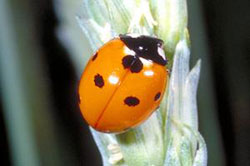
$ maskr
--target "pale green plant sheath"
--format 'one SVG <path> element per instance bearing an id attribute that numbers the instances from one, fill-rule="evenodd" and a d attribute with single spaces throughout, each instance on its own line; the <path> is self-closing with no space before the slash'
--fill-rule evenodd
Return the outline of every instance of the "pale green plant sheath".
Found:
<path id="1" fill-rule="evenodd" d="M 205 142 L 198 130 L 198 116 L 196 98 L 196 94 L 200 71 L 201 62 L 199 60 L 192 70 L 189 69 L 189 58 L 190 54 L 189 45 L 189 40 L 187 26 L 187 6 L 185 0 L 128 0 L 124 1 L 120 0 L 84 0 L 82 5 L 78 8 L 77 20 L 92 48 L 92 53 L 109 40 L 121 34 L 128 33 L 134 33 L 155 36 L 165 41 L 164 49 L 169 60 L 168 68 L 171 69 L 171 75 L 168 87 L 160 107 L 148 120 L 138 127 L 121 134 L 108 134 L 100 133 L 92 129 L 91 131 L 101 154 L 104 166 L 115 165 L 144 166 L 149 165 L 160 166 L 165 165 L 182 166 L 203 166 L 207 165 L 207 151 Z"/>

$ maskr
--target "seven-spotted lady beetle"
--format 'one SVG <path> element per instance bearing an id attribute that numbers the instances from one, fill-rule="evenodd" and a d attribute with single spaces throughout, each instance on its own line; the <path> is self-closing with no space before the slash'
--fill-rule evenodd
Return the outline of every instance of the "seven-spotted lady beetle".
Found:
<path id="1" fill-rule="evenodd" d="M 121 132 L 127 129 L 137 126 L 148 118 L 159 105 L 164 93 L 166 85 L 169 79 L 169 75 L 165 66 L 167 62 L 163 49 L 163 41 L 157 38 L 143 35 L 137 36 L 128 34 L 126 35 L 121 35 L 118 37 L 111 40 L 102 46 L 90 59 L 82 75 L 79 85 L 79 105 L 83 116 L 90 126 L 99 131 L 111 133 L 114 132 Z"/>

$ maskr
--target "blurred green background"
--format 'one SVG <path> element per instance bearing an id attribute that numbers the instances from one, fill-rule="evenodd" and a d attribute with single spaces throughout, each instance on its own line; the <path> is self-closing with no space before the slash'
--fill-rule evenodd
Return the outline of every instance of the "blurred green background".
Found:
<path id="1" fill-rule="evenodd" d="M 80 75 L 79 64 L 83 70 L 86 60 L 78 61 L 74 59 L 71 43 L 60 42 L 58 38 L 74 37 L 74 33 L 68 36 L 58 33 L 57 29 L 60 25 L 66 24 L 69 19 L 78 32 L 80 30 L 75 19 L 75 15 L 80 4 L 81 0 L 63 1 L 39 0 L 35 1 L 27 0 L 0 0 L 0 7 L 0 139 L 1 165 L 22 165 L 26 166 L 41 165 L 90 165 L 97 166 L 101 164 L 99 153 L 92 139 L 87 125 L 81 117 L 76 100 L 77 83 Z M 202 61 L 202 67 L 198 98 L 200 130 L 206 141 L 208 148 L 208 164 L 212 166 L 223 165 L 250 165 L 249 155 L 250 151 L 250 79 L 249 75 L 250 71 L 250 0 L 231 1 L 219 1 L 193 0 L 188 2 L 189 12 L 189 27 L 192 44 L 191 52 L 192 66 L 200 57 Z M 89 46 L 83 34 L 75 45 L 84 54 L 89 55 Z M 55 10 L 59 5 L 62 10 L 57 12 L 57 16 Z"/>

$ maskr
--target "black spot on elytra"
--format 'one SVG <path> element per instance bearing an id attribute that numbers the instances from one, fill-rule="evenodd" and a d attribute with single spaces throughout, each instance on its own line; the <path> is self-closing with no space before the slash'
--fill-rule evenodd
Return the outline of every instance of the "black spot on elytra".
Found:
<path id="1" fill-rule="evenodd" d="M 125 56 L 122 60 L 122 64 L 125 69 L 130 68 L 130 69 L 132 73 L 137 73 L 141 71 L 143 67 L 143 64 L 139 58 L 135 56 L 129 55 Z"/>
<path id="2" fill-rule="evenodd" d="M 154 99 L 156 101 L 160 98 L 161 94 L 159 91 L 155 96 Z"/>
<path id="3" fill-rule="evenodd" d="M 104 82 L 103 78 L 100 74 L 96 74 L 94 78 L 95 85 L 100 88 L 102 88 L 104 86 Z"/>
<path id="4" fill-rule="evenodd" d="M 96 58 L 97 58 L 98 54 L 97 52 L 96 52 L 92 59 L 93 62 Z"/>
<path id="5" fill-rule="evenodd" d="M 135 56 L 129 55 L 125 55 L 127 56 L 123 57 L 122 62 L 122 66 L 123 64 L 124 69 L 130 68 L 130 67 L 132 64 L 135 58 L 133 57 Z"/>
<path id="6" fill-rule="evenodd" d="M 129 96 L 130 97 L 126 97 L 124 101 L 125 104 L 129 106 L 135 106 L 139 104 L 140 102 L 140 100 L 139 99 L 135 97 Z"/>
<path id="7" fill-rule="evenodd" d="M 143 66 L 143 64 L 139 58 L 136 58 L 134 62 L 130 68 L 131 72 L 134 73 L 138 73 L 142 70 Z"/>

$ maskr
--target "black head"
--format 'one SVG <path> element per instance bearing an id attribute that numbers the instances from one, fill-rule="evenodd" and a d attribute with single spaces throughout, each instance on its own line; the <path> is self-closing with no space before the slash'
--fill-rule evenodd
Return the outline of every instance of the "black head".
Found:
<path id="1" fill-rule="evenodd" d="M 167 64 L 167 61 L 163 52 L 163 41 L 157 38 L 152 37 L 143 35 L 134 37 L 128 34 L 129 35 L 121 35 L 119 36 L 122 41 L 124 42 L 127 47 L 135 52 L 136 56 L 141 57 L 147 59 L 164 66 Z"/>

